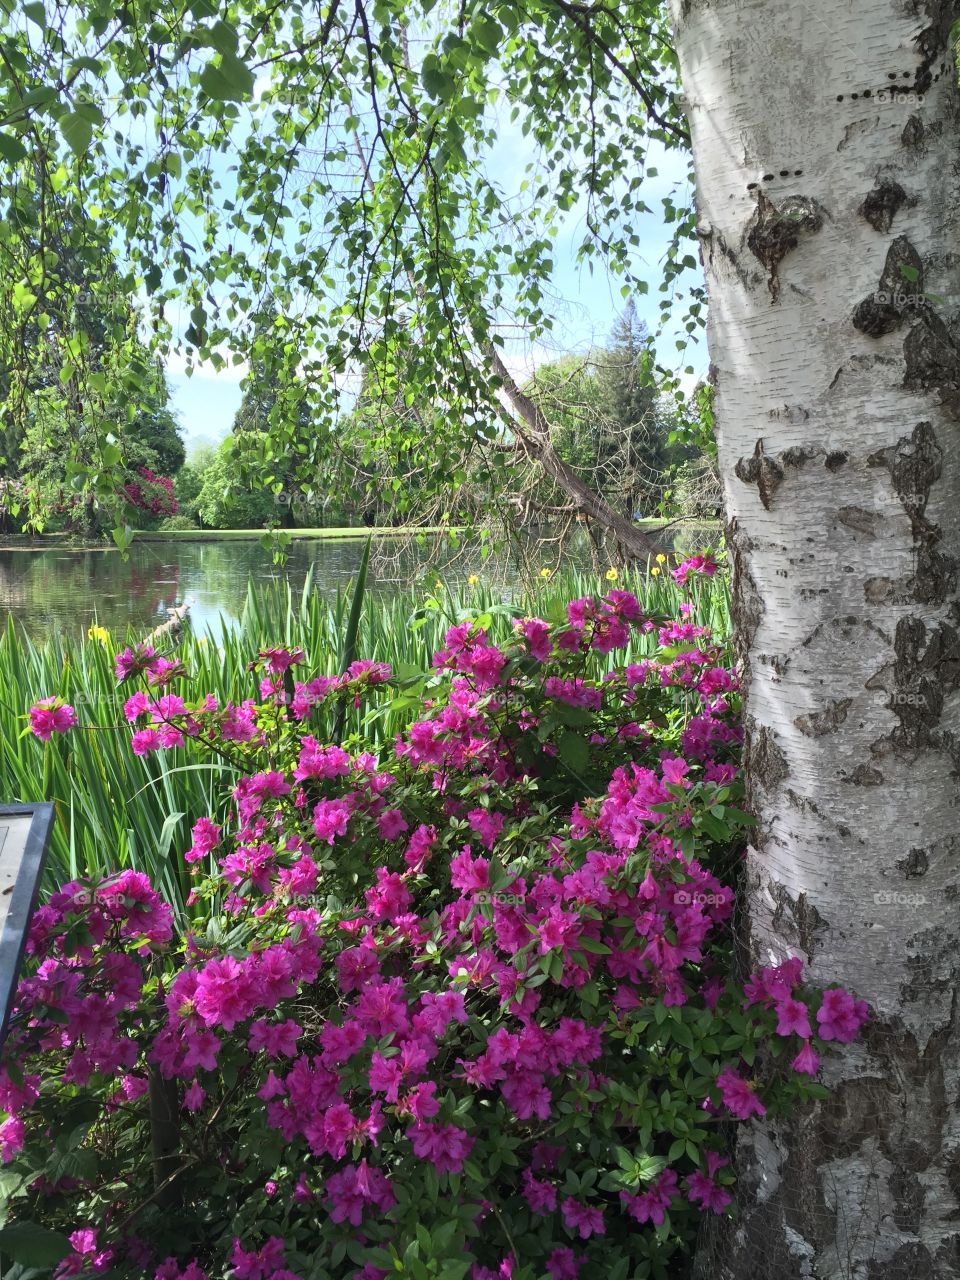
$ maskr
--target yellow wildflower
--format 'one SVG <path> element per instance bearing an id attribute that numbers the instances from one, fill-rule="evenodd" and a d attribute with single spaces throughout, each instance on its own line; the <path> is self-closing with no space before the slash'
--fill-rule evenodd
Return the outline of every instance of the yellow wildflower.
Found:
<path id="1" fill-rule="evenodd" d="M 660 565 L 666 563 L 667 559 L 666 555 L 661 553 L 656 556 L 656 563 Z"/>
<path id="2" fill-rule="evenodd" d="M 477 585 L 479 581 L 479 577 L 475 574 L 471 574 L 468 578 L 468 585 L 473 586 Z"/>
<path id="3" fill-rule="evenodd" d="M 87 635 L 89 639 L 96 640 L 105 645 L 109 642 L 110 636 L 109 631 L 105 628 L 96 624 L 92 624 L 88 629 Z"/>
<path id="4" fill-rule="evenodd" d="M 611 566 L 606 572 L 605 576 L 606 580 L 612 582 L 617 580 L 619 576 L 618 570 Z"/>
<path id="5" fill-rule="evenodd" d="M 655 566 L 651 570 L 651 575 L 656 576 L 660 574 L 660 568 Z"/>
<path id="6" fill-rule="evenodd" d="M 540 568 L 539 575 L 540 577 L 546 579 L 550 577 L 552 573 L 551 569 L 547 567 Z"/>

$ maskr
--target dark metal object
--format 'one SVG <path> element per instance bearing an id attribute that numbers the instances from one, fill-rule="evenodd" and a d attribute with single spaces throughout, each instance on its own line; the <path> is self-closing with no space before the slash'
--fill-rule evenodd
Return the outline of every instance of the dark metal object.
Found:
<path id="1" fill-rule="evenodd" d="M 0 934 L 0 1047 L 5 1039 L 31 918 L 34 911 L 54 817 L 54 806 L 50 803 L 0 805 L 0 870 L 6 870 L 0 890 L 3 900 L 0 904 L 0 918 L 3 922 Z M 25 836 L 18 863 L 15 867 L 4 867 L 4 845 L 24 819 L 29 819 L 30 824 Z M 8 848 L 6 862 L 11 857 Z"/>

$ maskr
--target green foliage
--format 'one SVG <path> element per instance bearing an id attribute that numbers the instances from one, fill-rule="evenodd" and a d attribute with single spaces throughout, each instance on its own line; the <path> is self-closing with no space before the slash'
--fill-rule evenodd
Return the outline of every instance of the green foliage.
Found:
<path id="1" fill-rule="evenodd" d="M 551 440 L 560 456 L 620 514 L 628 518 L 649 517 L 667 506 L 667 490 L 672 473 L 689 458 L 693 450 L 677 433 L 677 421 L 666 400 L 659 396 L 653 379 L 652 352 L 645 325 L 638 318 L 632 298 L 614 326 L 608 345 L 590 352 L 586 357 L 567 356 L 540 367 L 525 390 L 537 402 L 550 426 Z M 559 490 L 543 490 L 542 506 L 563 504 L 564 496 Z"/>
<path id="2" fill-rule="evenodd" d="M 117 665 L 133 701 L 134 749 L 158 750 L 165 732 L 186 737 L 170 751 L 231 764 L 210 821 L 198 821 L 182 857 L 192 888 L 189 921 L 178 920 L 144 877 L 127 873 L 64 885 L 34 921 L 29 976 L 19 987 L 0 1074 L 7 1224 L 0 1245 L 40 1268 L 36 1280 L 81 1273 L 260 1280 L 334 1280 L 392 1273 L 424 1280 L 587 1274 L 646 1280 L 686 1276 L 704 1212 L 727 1214 L 736 1173 L 726 1152 L 735 1119 L 788 1114 L 827 1091 L 811 1081 L 832 1041 L 853 1041 L 870 1010 L 848 992 L 804 989 L 801 960 L 735 975 L 731 923 L 743 842 L 754 820 L 740 809 L 740 699 L 726 647 L 609 586 L 601 599 L 572 600 L 553 624 L 491 606 L 448 631 L 431 665 L 404 671 L 361 659 L 333 682 L 287 646 L 237 649 L 257 693 L 243 709 L 210 698 L 210 673 L 127 650 Z M 352 653 L 363 575 L 354 592 L 338 667 Z M 357 725 L 340 747 L 329 740 L 343 706 Z M 79 728 L 53 723 L 61 752 Z M 74 1253 L 56 1273 L 64 1237 L 69 1230 Z M 392 716 L 403 732 L 380 736 Z"/>
<path id="3" fill-rule="evenodd" d="M 161 533 L 177 532 L 198 530 L 199 526 L 192 517 L 182 514 L 177 514 L 162 519 L 157 526 L 157 531 Z"/>
<path id="4" fill-rule="evenodd" d="M 447 0 L 279 6 L 263 1 L 136 0 L 112 11 L 91 0 L 64 8 L 40 1 L 14 12 L 0 65 L 0 262 L 9 286 L 0 302 L 0 366 L 18 371 L 6 394 L 6 414 L 25 427 L 42 396 L 23 374 L 26 333 L 50 334 L 58 409 L 91 435 L 69 480 L 101 501 L 119 488 L 121 460 L 111 453 L 109 401 L 119 399 L 137 416 L 146 407 L 145 377 L 125 378 L 120 359 L 98 383 L 89 327 L 76 305 L 89 281 L 115 282 L 124 299 L 145 298 L 140 331 L 163 348 L 180 343 L 188 363 L 246 361 L 253 372 L 281 373 L 282 402 L 270 406 L 263 477 L 287 484 L 275 468 L 288 460 L 308 493 L 336 451 L 344 375 L 365 367 L 388 405 L 419 405 L 416 419 L 390 413 L 379 427 L 390 457 L 403 456 L 437 496 L 455 493 L 467 478 L 496 489 L 504 426 L 487 360 L 505 317 L 535 340 L 553 324 L 546 302 L 558 232 L 573 207 L 583 210 L 580 263 L 602 260 L 635 294 L 650 288 L 635 262 L 649 148 L 687 145 L 666 18 L 656 0 L 583 7 L 505 0 L 465 10 Z M 532 143 L 538 158 L 516 187 L 507 187 L 493 149 L 499 120 L 510 120 Z M 683 242 L 692 232 L 692 216 L 669 200 L 663 206 L 678 236 L 663 281 L 668 306 L 679 274 L 696 264 Z M 66 271 L 57 233 L 79 270 Z M 118 355 L 124 346 L 114 325 L 111 340 Z"/>
<path id="5" fill-rule="evenodd" d="M 112 655 L 123 647 L 125 638 L 94 634 L 79 641 L 56 633 L 39 645 L 22 636 L 11 623 L 0 636 L 0 793 L 8 801 L 53 800 L 56 811 L 48 884 L 82 875 L 103 876 L 126 866 L 146 871 L 168 901 L 183 910 L 187 889 L 176 869 L 175 851 L 186 847 L 191 824 L 201 815 L 217 813 L 215 796 L 225 774 L 223 765 L 162 755 L 131 757 L 123 708 L 125 695 L 115 687 Z M 299 595 L 282 586 L 251 586 L 239 628 L 208 637 L 187 630 L 176 649 L 201 683 L 224 701 L 254 696 L 256 685 L 246 666 L 246 654 L 277 642 L 304 649 L 311 669 L 330 675 L 339 670 L 353 597 L 348 591 L 325 600 L 309 577 Z M 365 657 L 390 664 L 397 671 L 426 669 L 448 626 L 469 617 L 488 617 L 491 636 L 505 639 L 515 616 L 534 613 L 548 619 L 559 618 L 565 599 L 597 592 L 605 585 L 589 574 L 569 573 L 538 581 L 512 604 L 504 604 L 499 589 L 477 582 L 426 596 L 412 589 L 387 600 L 366 590 L 356 643 Z M 65 751 L 57 742 L 45 746 L 24 730 L 26 710 L 37 698 L 58 695 L 75 707 L 80 722 Z M 726 636 L 730 619 L 724 584 L 714 580 L 693 586 L 694 621 Z M 675 612 L 681 596 L 671 578 L 662 575 L 626 575 L 623 585 L 640 593 L 650 611 Z M 408 714 L 401 702 L 366 725 L 359 712 L 346 710 L 345 733 L 365 732 L 376 743 L 390 742 Z M 634 637 L 627 657 L 632 661 L 652 651 L 649 637 Z"/>

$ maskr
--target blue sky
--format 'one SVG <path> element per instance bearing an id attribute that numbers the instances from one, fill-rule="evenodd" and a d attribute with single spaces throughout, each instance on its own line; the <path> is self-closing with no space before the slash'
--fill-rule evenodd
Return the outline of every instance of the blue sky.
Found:
<path id="1" fill-rule="evenodd" d="M 575 262 L 575 247 L 583 234 L 583 210 L 575 208 L 566 216 L 556 240 L 553 298 L 549 309 L 556 321 L 549 340 L 532 345 L 522 338 L 508 335 L 504 357 L 515 376 L 528 376 L 536 366 L 568 352 L 584 351 L 607 339 L 617 314 L 624 308 L 619 282 Z M 191 377 L 185 376 L 183 360 L 174 354 L 167 363 L 168 378 L 188 449 L 222 440 L 229 431 L 241 398 L 242 365 L 218 372 L 208 365 L 196 369 Z M 678 204 L 685 204 L 691 195 L 686 181 L 686 158 L 676 153 L 650 153 L 658 174 L 644 183 L 644 199 L 652 212 L 642 216 L 637 226 L 641 242 L 636 258 L 651 286 L 649 294 L 635 298 L 638 311 L 653 333 L 660 321 L 659 304 L 663 295 L 657 291 L 661 262 L 670 236 L 660 216 L 661 199 L 671 193 Z M 517 126 L 508 124 L 499 132 L 499 139 L 489 164 L 503 190 L 516 190 L 531 155 L 530 145 Z M 665 364 L 694 365 L 698 375 L 707 367 L 704 340 L 681 359 L 674 347 L 675 331 L 665 335 L 657 353 Z"/>

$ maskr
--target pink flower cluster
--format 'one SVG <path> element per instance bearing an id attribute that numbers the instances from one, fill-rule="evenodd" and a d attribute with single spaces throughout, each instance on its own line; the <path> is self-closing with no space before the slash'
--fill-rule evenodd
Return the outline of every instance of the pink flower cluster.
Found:
<path id="1" fill-rule="evenodd" d="M 681 585 L 685 585 L 688 577 L 691 573 L 699 574 L 704 576 L 711 577 L 717 572 L 718 566 L 712 552 L 702 553 L 688 558 L 678 567 L 671 571 L 673 577 Z"/>
<path id="2" fill-rule="evenodd" d="M 53 733 L 65 733 L 77 723 L 77 716 L 73 707 L 57 698 L 48 698 L 29 708 L 30 729 L 41 741 L 50 741 Z"/>
<path id="3" fill-rule="evenodd" d="M 243 1196 L 269 1198 L 271 1223 L 282 1204 L 292 1237 L 230 1238 L 179 1259 L 148 1251 L 141 1272 L 158 1280 L 297 1280 L 296 1229 L 353 1250 L 353 1280 L 382 1280 L 388 1244 L 402 1256 L 408 1222 L 437 1186 L 442 1203 L 475 1205 L 477 1221 L 503 1217 L 512 1199 L 538 1220 L 543 1256 L 519 1259 L 488 1240 L 470 1241 L 473 1280 L 507 1279 L 527 1262 L 556 1280 L 576 1280 L 586 1263 L 629 1250 L 639 1231 L 727 1210 L 733 1176 L 713 1137 L 667 1161 L 672 1120 L 656 1128 L 661 1084 L 636 1046 L 709 1032 L 721 1044 L 736 1024 L 742 1049 L 697 1051 L 701 1081 L 684 1100 L 691 1129 L 707 1114 L 751 1119 L 808 1088 L 826 1042 L 853 1040 L 868 1015 L 865 1004 L 839 988 L 813 995 L 802 988 L 800 960 L 761 970 L 739 989 L 724 972 L 734 895 L 712 868 L 713 848 L 696 823 L 712 805 L 734 807 L 740 794 L 737 679 L 722 650 L 692 621 L 649 620 L 628 591 L 571 601 L 562 626 L 525 618 L 502 648 L 469 621 L 450 628 L 435 660 L 431 700 L 381 758 L 325 740 L 324 703 L 370 696 L 391 677 L 384 664 L 356 662 L 342 675 L 293 681 L 303 650 L 271 647 L 256 657 L 261 700 L 188 702 L 180 671 L 142 645 L 117 656 L 117 679 L 145 678 L 126 704 L 135 750 L 211 746 L 243 767 L 220 812 L 195 820 L 184 859 L 196 886 L 189 905 L 200 924 L 175 941 L 170 909 L 135 871 L 92 885 L 68 884 L 36 913 L 28 943 L 34 969 L 21 983 L 10 1041 L 13 1069 L 0 1076 L 0 1152 L 10 1161 L 49 1124 L 40 1076 L 104 1097 L 103 1121 L 146 1113 L 148 1072 L 177 1084 L 185 1134 L 210 1135 Z M 106 1269 L 130 1243 L 83 1229 L 62 1275 Z M 617 1175 L 616 1145 L 646 1124 L 643 1177 Z M 753 1042 L 793 1040 L 772 1077 L 754 1075 Z M 569 732 L 582 733 L 593 785 L 560 766 Z M 618 669 L 607 658 L 637 635 L 650 655 Z M 602 1180 L 583 1178 L 585 1135 Z M 376 1261 L 356 1261 L 357 1248 L 370 1246 Z M 668 706 L 669 734 L 653 715 Z"/>
<path id="4" fill-rule="evenodd" d="M 123 485 L 123 492 L 132 505 L 155 516 L 168 516 L 176 514 L 179 509 L 173 482 L 170 478 L 158 475 L 146 467 L 141 467 L 138 472 L 144 483 L 132 480 Z"/>

